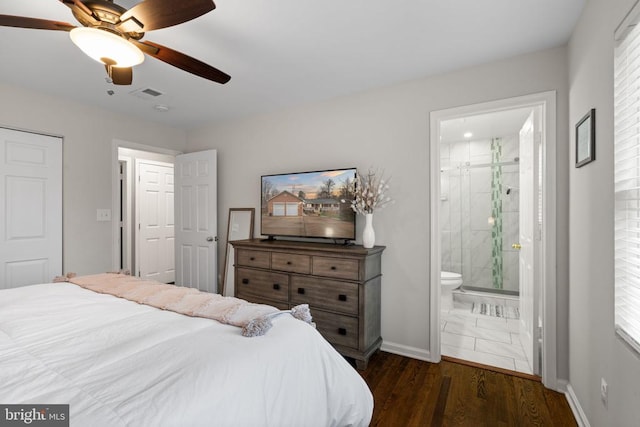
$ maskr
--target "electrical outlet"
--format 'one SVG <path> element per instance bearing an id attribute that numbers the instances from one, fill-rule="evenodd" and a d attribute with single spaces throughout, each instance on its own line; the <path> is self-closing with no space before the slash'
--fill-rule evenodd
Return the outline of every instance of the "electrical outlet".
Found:
<path id="1" fill-rule="evenodd" d="M 608 406 L 608 385 L 604 378 L 601 378 L 601 386 L 600 390 L 601 398 L 602 402 L 606 409 Z"/>

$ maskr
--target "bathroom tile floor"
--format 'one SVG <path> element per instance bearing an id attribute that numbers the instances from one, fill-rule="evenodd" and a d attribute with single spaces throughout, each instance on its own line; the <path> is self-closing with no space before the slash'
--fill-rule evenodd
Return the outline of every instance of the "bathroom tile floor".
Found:
<path id="1" fill-rule="evenodd" d="M 532 370 L 527 361 L 519 337 L 519 321 L 515 319 L 506 319 L 471 313 L 471 303 L 454 302 L 454 307 L 448 310 L 441 310 L 441 354 L 447 356 L 528 374 L 532 374 Z"/>

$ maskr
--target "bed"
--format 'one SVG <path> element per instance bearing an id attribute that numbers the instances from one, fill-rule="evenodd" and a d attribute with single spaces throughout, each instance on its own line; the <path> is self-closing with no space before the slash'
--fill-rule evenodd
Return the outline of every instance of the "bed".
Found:
<path id="1" fill-rule="evenodd" d="M 311 325 L 286 314 L 275 316 L 266 335 L 249 338 L 242 336 L 240 328 L 205 318 L 191 317 L 89 290 L 70 283 L 49 283 L 0 291 L 0 402 L 15 404 L 70 404 L 70 423 L 74 426 L 366 426 L 372 417 L 373 400 L 369 389 L 360 376 Z"/>

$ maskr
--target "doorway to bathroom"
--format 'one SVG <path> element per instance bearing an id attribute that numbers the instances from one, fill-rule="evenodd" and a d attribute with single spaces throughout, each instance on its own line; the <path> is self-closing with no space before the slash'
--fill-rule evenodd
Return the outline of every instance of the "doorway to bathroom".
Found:
<path id="1" fill-rule="evenodd" d="M 555 329 L 555 276 L 553 270 L 555 254 L 555 158 L 546 147 L 555 147 L 555 92 L 538 94 L 440 111 L 431 113 L 431 227 L 433 239 L 431 244 L 432 322 L 430 350 L 437 361 L 441 355 L 542 377 L 555 378 L 555 344 Z"/>

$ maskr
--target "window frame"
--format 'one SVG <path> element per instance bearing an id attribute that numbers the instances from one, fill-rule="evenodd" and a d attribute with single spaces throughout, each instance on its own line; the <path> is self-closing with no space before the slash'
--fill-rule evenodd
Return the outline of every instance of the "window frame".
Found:
<path id="1" fill-rule="evenodd" d="M 636 24 L 640 23 L 640 5 L 636 4 L 623 20 L 614 33 L 615 44 L 614 51 L 614 221 L 614 325 L 616 334 L 636 352 L 640 354 L 640 29 Z"/>

